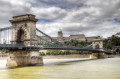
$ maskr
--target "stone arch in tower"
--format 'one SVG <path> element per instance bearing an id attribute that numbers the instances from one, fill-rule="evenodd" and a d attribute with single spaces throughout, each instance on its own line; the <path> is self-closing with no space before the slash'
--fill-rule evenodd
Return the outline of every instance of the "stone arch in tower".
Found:
<path id="1" fill-rule="evenodd" d="M 120 54 L 120 49 L 118 47 L 116 50 L 117 55 L 118 54 Z"/>
<path id="2" fill-rule="evenodd" d="M 96 49 L 103 50 L 103 43 L 102 39 L 95 39 L 92 41 L 93 49 Z"/>
<path id="3" fill-rule="evenodd" d="M 24 44 L 25 35 L 25 31 L 21 28 L 17 31 L 17 38 L 16 43 L 19 44 Z"/>

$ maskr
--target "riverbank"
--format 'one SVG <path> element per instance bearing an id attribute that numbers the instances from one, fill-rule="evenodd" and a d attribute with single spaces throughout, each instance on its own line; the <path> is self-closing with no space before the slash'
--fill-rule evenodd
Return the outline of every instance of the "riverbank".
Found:
<path id="1" fill-rule="evenodd" d="M 92 54 L 72 54 L 68 55 L 48 55 L 42 56 L 44 60 L 45 59 L 66 59 L 79 58 L 90 58 L 90 55 Z M 120 58 L 120 55 L 109 55 L 111 56 L 107 56 L 105 57 L 114 58 Z M 0 60 L 7 60 L 8 57 L 0 57 Z"/>
<path id="2" fill-rule="evenodd" d="M 82 54 L 72 54 L 70 55 L 50 55 L 42 56 L 44 60 L 45 59 L 64 59 L 68 58 L 66 59 L 75 58 L 89 58 L 90 56 L 90 54 L 85 55 L 87 54 L 80 55 Z M 0 60 L 7 60 L 8 57 L 0 57 Z"/>
<path id="3" fill-rule="evenodd" d="M 7 60 L 9 58 L 7 57 L 0 57 L 0 60 Z"/>
<path id="4" fill-rule="evenodd" d="M 69 55 L 49 55 L 43 56 L 43 59 L 64 59 L 77 58 L 90 58 L 90 55 L 92 54 L 71 54 Z M 105 55 L 105 58 L 120 58 L 120 55 Z"/>
<path id="5" fill-rule="evenodd" d="M 66 59 L 71 58 L 89 58 L 90 56 L 90 54 L 85 55 L 87 54 L 80 55 L 82 54 L 72 54 L 70 55 L 49 55 L 43 56 L 43 59 L 64 59 L 68 58 Z"/>

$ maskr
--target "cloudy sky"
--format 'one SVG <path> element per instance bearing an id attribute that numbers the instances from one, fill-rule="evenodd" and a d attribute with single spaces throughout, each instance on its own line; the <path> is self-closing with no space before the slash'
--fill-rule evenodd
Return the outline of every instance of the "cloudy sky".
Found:
<path id="1" fill-rule="evenodd" d="M 36 15 L 36 18 L 40 20 L 37 23 L 37 27 L 42 31 L 52 36 L 57 36 L 57 32 L 60 28 L 63 31 L 64 35 L 64 36 L 68 36 L 71 34 L 80 34 L 82 33 L 89 37 L 90 36 L 97 36 L 108 37 L 118 32 L 120 32 L 120 0 L 0 0 L 0 27 L 3 28 L 1 27 L 11 26 L 11 24 L 9 22 L 10 18 L 11 20 L 13 15 L 14 16 L 24 14 L 32 14 Z"/>

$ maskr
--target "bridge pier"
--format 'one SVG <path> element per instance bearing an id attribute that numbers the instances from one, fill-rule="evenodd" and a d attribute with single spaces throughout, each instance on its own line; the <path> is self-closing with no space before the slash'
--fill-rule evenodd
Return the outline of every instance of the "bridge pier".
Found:
<path id="1" fill-rule="evenodd" d="M 93 49 L 94 49 L 98 50 L 103 51 L 103 43 L 102 39 L 95 39 L 92 41 Z M 95 52 L 95 51 L 91 54 L 90 58 L 93 59 L 98 59 L 105 58 L 105 53 L 103 52 Z"/>
<path id="2" fill-rule="evenodd" d="M 9 58 L 7 60 L 6 66 L 21 66 L 34 65 L 42 65 L 43 64 L 43 60 L 39 53 L 39 50 L 10 50 L 9 53 Z"/>
<path id="3" fill-rule="evenodd" d="M 101 52 L 102 53 L 92 53 L 90 56 L 91 59 L 98 59 L 105 58 L 105 54 Z"/>

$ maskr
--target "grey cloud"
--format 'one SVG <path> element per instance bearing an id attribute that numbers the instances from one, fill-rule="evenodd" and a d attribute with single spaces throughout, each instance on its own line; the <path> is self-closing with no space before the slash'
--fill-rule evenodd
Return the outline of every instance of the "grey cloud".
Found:
<path id="1" fill-rule="evenodd" d="M 44 8 L 34 7 L 31 9 L 33 14 L 36 14 L 38 18 L 41 18 L 53 20 L 64 18 L 67 14 L 66 10 L 56 7 Z"/>
<path id="2" fill-rule="evenodd" d="M 85 0 L 75 0 L 75 1 L 72 1 L 72 0 L 37 0 L 37 2 L 35 3 L 37 6 L 41 6 L 42 7 L 42 6 L 46 6 L 46 7 L 53 7 L 54 6 L 54 7 L 59 7 L 63 9 L 73 9 L 73 8 L 78 8 L 78 7 L 81 7 L 84 6 L 84 2 Z M 38 4 L 41 4 L 41 5 Z M 41 6 L 41 5 L 43 5 Z"/>
<path id="3" fill-rule="evenodd" d="M 49 33 L 48 34 L 53 36 L 56 35 L 57 31 L 60 29 L 62 29 L 66 36 L 67 35 L 74 33 L 83 33 L 87 35 L 87 36 L 100 35 L 105 37 L 110 36 L 110 35 L 116 33 L 114 32 L 119 32 L 120 28 L 120 24 L 113 22 L 112 20 L 117 17 L 118 18 L 120 18 L 120 1 L 118 0 L 103 0 L 105 1 L 97 0 L 5 0 L 1 0 L 0 3 L 0 24 L 9 25 L 9 19 L 13 16 L 21 14 L 31 13 L 36 15 L 38 19 L 45 19 L 54 20 L 50 23 L 42 24 L 38 22 L 37 26 L 41 26 L 39 27 L 41 30 L 45 30 L 45 33 Z M 107 21 L 110 19 L 112 21 Z"/>
<path id="4" fill-rule="evenodd" d="M 0 24 L 3 24 L 1 25 L 5 24 L 4 25 L 9 24 L 10 24 L 9 21 L 10 20 L 12 16 L 23 14 L 27 13 L 31 13 L 29 12 L 31 11 L 29 6 L 27 6 L 27 4 L 23 2 L 23 5 L 17 4 L 18 3 L 13 4 L 12 2 L 6 0 L 5 2 L 5 0 L 1 0 L 0 3 L 0 16 L 1 20 L 0 18 Z M 13 1 L 15 0 L 10 0 Z"/>

